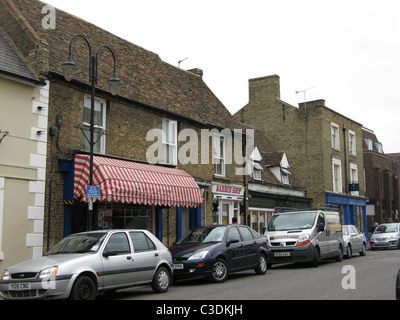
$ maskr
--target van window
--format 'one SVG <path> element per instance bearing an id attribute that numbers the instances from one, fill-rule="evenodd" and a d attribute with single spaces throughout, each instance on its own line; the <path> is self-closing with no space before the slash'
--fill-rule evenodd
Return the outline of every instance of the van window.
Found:
<path id="1" fill-rule="evenodd" d="M 325 218 L 323 213 L 321 211 L 318 216 L 317 225 L 320 225 L 322 223 L 324 226 L 325 228 Z"/>
<path id="2" fill-rule="evenodd" d="M 272 217 L 270 222 L 268 225 L 268 231 L 280 231 L 291 230 L 308 229 L 313 227 L 315 220 L 317 212 L 315 211 L 310 212 L 309 210 L 304 212 L 297 212 L 291 213 L 277 214 Z"/>

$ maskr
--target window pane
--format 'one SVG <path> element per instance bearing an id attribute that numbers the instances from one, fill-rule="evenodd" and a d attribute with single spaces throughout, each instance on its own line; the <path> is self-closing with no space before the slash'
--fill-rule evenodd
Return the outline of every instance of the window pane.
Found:
<path id="1" fill-rule="evenodd" d="M 111 236 L 105 248 L 105 251 L 115 251 L 118 253 L 130 253 L 130 248 L 128 240 L 125 233 L 116 233 Z"/>

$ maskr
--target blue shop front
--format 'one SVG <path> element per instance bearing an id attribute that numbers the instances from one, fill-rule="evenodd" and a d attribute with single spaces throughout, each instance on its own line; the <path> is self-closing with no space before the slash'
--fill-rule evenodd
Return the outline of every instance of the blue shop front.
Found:
<path id="1" fill-rule="evenodd" d="M 203 202 L 201 189 L 194 179 L 188 174 L 182 170 L 163 166 L 158 166 L 115 158 L 95 156 L 93 163 L 93 185 L 99 188 L 99 197 L 93 200 L 93 208 L 91 217 L 88 208 L 90 200 L 86 193 L 86 188 L 89 183 L 89 156 L 85 154 L 76 154 L 73 160 L 59 159 L 59 169 L 64 175 L 63 197 L 64 201 L 64 236 L 74 233 L 90 230 L 107 229 L 146 229 L 153 233 L 162 241 L 165 234 L 163 228 L 167 228 L 164 219 L 174 213 L 176 224 L 176 238 L 180 238 L 185 229 L 200 226 L 201 222 L 201 206 Z"/>
<path id="2" fill-rule="evenodd" d="M 368 232 L 367 221 L 366 206 L 368 198 L 358 196 L 326 192 L 326 204 L 332 204 L 338 206 L 340 214 L 341 222 L 343 225 L 347 224 L 351 224 L 357 226 L 360 231 L 365 234 L 368 240 Z"/>

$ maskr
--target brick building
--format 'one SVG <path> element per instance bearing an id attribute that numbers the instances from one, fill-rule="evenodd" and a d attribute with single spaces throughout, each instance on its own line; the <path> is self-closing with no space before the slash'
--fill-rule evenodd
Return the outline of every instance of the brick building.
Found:
<path id="1" fill-rule="evenodd" d="M 259 128 L 264 131 L 275 147 L 280 152 L 284 152 L 290 160 L 291 169 L 294 174 L 304 185 L 307 190 L 308 197 L 312 198 L 314 206 L 320 203 L 337 204 L 340 208 L 342 223 L 356 224 L 364 233 L 367 229 L 366 214 L 366 203 L 364 181 L 364 171 L 362 139 L 362 125 L 351 119 L 325 106 L 325 100 L 310 101 L 300 104 L 298 108 L 283 101 L 280 97 L 280 78 L 276 75 L 249 80 L 249 103 L 234 115 L 237 120 Z"/>
<path id="2" fill-rule="evenodd" d="M 44 252 L 67 234 L 93 228 L 126 227 L 148 228 L 169 246 L 189 228 L 202 224 L 227 223 L 236 215 L 241 223 L 246 223 L 246 177 L 235 173 L 243 165 L 227 162 L 225 151 L 232 131 L 240 127 L 229 112 L 203 81 L 201 69 L 186 71 L 163 62 L 158 55 L 133 44 L 72 15 L 58 10 L 54 10 L 55 28 L 42 25 L 49 12 L 41 13 L 45 3 L 34 0 L 0 0 L 0 31 L 10 39 L 21 57 L 40 79 L 49 81 L 49 103 L 47 161 L 46 202 L 44 208 Z M 80 168 L 87 167 L 88 142 L 85 137 L 88 133 L 90 103 L 89 64 L 89 50 L 84 40 L 78 36 L 72 43 L 72 53 L 74 61 L 83 71 L 68 83 L 59 70 L 60 65 L 67 60 L 69 47 L 72 37 L 81 33 L 89 40 L 93 51 L 105 44 L 114 50 L 116 58 L 116 71 L 123 84 L 122 89 L 116 97 L 110 93 L 107 82 L 113 71 L 113 56 L 106 50 L 99 51 L 98 80 L 96 87 L 95 112 L 95 152 L 94 163 L 95 179 L 99 178 L 100 172 L 107 171 L 107 179 L 123 185 L 121 173 L 111 176 L 112 169 L 130 170 L 134 167 L 145 176 L 150 172 L 163 174 L 169 191 L 163 191 L 158 195 L 161 199 L 142 200 L 126 193 L 143 193 L 148 181 L 142 176 L 137 182 L 141 187 L 132 191 L 133 182 L 129 177 L 126 184 L 117 191 L 108 187 L 100 187 L 101 199 L 94 203 L 94 216 L 89 218 L 85 192 L 77 190 L 80 180 Z M 177 176 L 196 185 L 189 196 L 183 187 L 178 188 L 173 181 Z M 169 202 L 173 197 L 184 193 L 183 203 Z M 156 157 L 154 167 L 148 164 L 148 153 Z M 156 137 L 149 135 L 155 128 L 166 135 Z M 180 157 L 191 160 L 187 164 L 179 161 Z M 203 139 L 205 134 L 211 134 L 212 130 L 216 133 Z M 153 147 L 159 142 L 159 149 Z M 243 134 L 240 139 L 246 141 Z"/>
<path id="3" fill-rule="evenodd" d="M 368 197 L 367 213 L 369 226 L 371 226 L 376 222 L 381 223 L 391 221 L 395 221 L 399 219 L 398 212 L 398 173 L 396 169 L 395 159 L 390 155 L 384 153 L 382 144 L 377 138 L 374 132 L 366 128 L 363 128 L 363 149 L 366 183 L 366 197 Z"/>

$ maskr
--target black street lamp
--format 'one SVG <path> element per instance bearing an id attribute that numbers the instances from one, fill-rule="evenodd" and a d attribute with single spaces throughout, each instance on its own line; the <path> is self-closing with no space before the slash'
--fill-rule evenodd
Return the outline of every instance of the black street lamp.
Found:
<path id="1" fill-rule="evenodd" d="M 95 141 L 94 140 L 94 117 L 95 95 L 95 87 L 97 83 L 98 69 L 98 63 L 99 53 L 102 48 L 108 49 L 112 54 L 114 62 L 114 70 L 112 75 L 108 82 L 109 87 L 112 95 L 117 95 L 122 84 L 122 81 L 116 76 L 116 60 L 115 55 L 112 49 L 105 45 L 100 46 L 96 51 L 96 55 L 92 55 L 92 49 L 90 44 L 86 37 L 81 34 L 76 34 L 71 39 L 69 47 L 69 55 L 67 61 L 62 64 L 59 69 L 62 73 L 67 81 L 71 81 L 82 70 L 72 61 L 72 43 L 75 38 L 79 37 L 85 40 L 89 48 L 89 82 L 91 82 L 91 101 L 90 124 L 90 137 L 89 141 L 90 149 L 90 166 L 89 185 L 93 187 L 93 158 Z M 89 199 L 89 228 L 92 224 L 92 216 L 93 206 L 92 199 Z"/>

